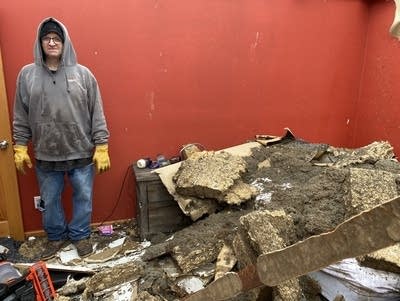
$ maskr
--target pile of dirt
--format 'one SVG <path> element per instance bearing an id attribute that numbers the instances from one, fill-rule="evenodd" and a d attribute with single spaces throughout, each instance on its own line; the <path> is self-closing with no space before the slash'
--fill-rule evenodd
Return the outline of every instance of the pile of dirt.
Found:
<path id="1" fill-rule="evenodd" d="M 211 160 L 217 154 L 204 151 L 191 159 L 193 164 L 199 161 L 199 173 L 207 176 L 204 182 L 193 165 L 182 164 L 175 178 L 177 184 L 181 185 L 177 191 L 195 198 L 197 203 L 216 203 L 197 215 L 192 225 L 167 237 L 161 234 L 153 239 L 151 245 L 143 249 L 138 257 L 112 267 L 101 268 L 101 274 L 91 277 L 79 290 L 68 296 L 69 300 L 116 300 L 115 293 L 119 294 L 118 300 L 130 300 L 134 295 L 135 300 L 178 300 L 210 284 L 219 275 L 229 271 L 238 271 L 255 262 L 260 254 L 294 244 L 311 236 L 330 231 L 350 216 L 399 194 L 400 188 L 400 164 L 395 158 L 392 147 L 386 142 L 377 142 L 358 149 L 335 148 L 326 144 L 310 143 L 295 139 L 283 139 L 277 143 L 252 149 L 250 157 L 236 158 L 226 154 L 218 155 L 217 165 L 213 167 Z M 318 285 L 306 275 L 285 282 L 273 288 L 264 287 L 240 294 L 230 300 L 238 301 L 251 300 L 323 300 Z M 253 197 L 237 202 L 225 202 L 226 190 L 239 181 L 256 192 Z M 101 235 L 93 235 L 92 240 L 97 242 L 103 247 L 111 240 L 126 236 L 139 242 L 135 224 L 131 230 L 122 231 L 106 241 Z M 40 249 L 41 244 L 28 241 L 19 248 L 24 257 L 36 258 L 33 245 Z M 221 168 L 233 162 L 238 162 L 239 168 Z M 228 182 L 211 183 L 220 179 L 233 179 Z M 122 250 L 116 258 L 127 256 Z M 130 295 L 124 299 L 122 291 Z M 372 203 L 366 205 L 365 197 Z M 210 166 L 209 173 L 203 170 Z M 227 175 L 227 171 L 235 173 Z M 207 164 L 203 164 L 206 157 Z"/>
<path id="2" fill-rule="evenodd" d="M 260 254 L 290 245 L 314 235 L 330 231 L 349 217 L 363 210 L 384 202 L 397 195 L 399 190 L 398 179 L 400 165 L 395 158 L 390 144 L 386 142 L 376 142 L 358 149 L 335 148 L 325 144 L 316 144 L 294 139 L 288 139 L 266 147 L 259 147 L 252 149 L 251 155 L 244 158 L 246 162 L 246 171 L 240 175 L 243 182 L 257 189 L 258 193 L 251 200 L 235 205 L 227 205 L 219 198 L 220 193 L 213 189 L 211 194 L 200 194 L 199 199 L 205 198 L 209 202 L 214 197 L 216 212 L 202 217 L 191 226 L 176 233 L 169 241 L 149 247 L 145 253 L 145 259 L 154 260 L 159 256 L 171 256 L 180 276 L 185 275 L 197 276 L 195 271 L 211 263 L 218 269 L 217 257 L 225 245 L 233 250 L 232 256 L 238 260 L 231 271 L 237 271 L 253 263 Z M 262 296 L 266 300 L 318 300 L 322 298 L 315 282 L 305 276 L 294 279 L 273 288 L 256 290 L 236 296 L 234 300 L 256 300 Z M 216 155 L 204 151 L 191 158 L 192 162 L 181 166 L 175 178 L 185 172 L 193 173 L 196 169 L 202 170 L 184 183 L 185 189 L 176 188 L 179 192 L 208 191 L 213 170 L 224 164 L 219 159 L 227 155 L 220 156 L 215 168 L 212 162 L 208 161 L 210 172 L 204 170 L 203 161 L 196 167 L 196 160 L 202 161 Z M 203 285 L 209 284 L 214 277 L 199 277 Z M 175 291 L 176 297 L 181 298 L 190 292 Z M 237 178 L 237 170 L 234 175 L 227 175 L 226 178 Z M 221 221 L 225 221 L 229 226 L 225 228 L 221 226 Z M 222 193 L 228 190 L 224 182 Z M 229 263 L 233 258 L 226 258 Z M 356 201 L 365 204 L 360 206 Z M 174 252 L 178 249 L 179 256 Z M 173 282 L 174 277 L 168 279 Z M 161 245 L 162 252 L 158 251 Z M 203 188 L 200 183 L 205 183 Z"/>

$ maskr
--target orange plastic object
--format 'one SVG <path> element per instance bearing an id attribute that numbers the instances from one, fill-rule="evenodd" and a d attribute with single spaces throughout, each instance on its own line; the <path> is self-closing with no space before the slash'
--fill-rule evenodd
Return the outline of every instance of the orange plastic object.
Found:
<path id="1" fill-rule="evenodd" d="M 30 267 L 28 275 L 26 279 L 32 281 L 35 289 L 36 297 L 36 301 L 50 301 L 55 299 L 56 293 L 52 281 L 45 263 L 43 261 L 39 261 Z"/>

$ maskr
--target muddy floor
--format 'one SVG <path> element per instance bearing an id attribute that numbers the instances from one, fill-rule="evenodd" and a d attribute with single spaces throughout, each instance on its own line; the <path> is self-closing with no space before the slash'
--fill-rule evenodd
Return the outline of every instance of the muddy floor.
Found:
<path id="1" fill-rule="evenodd" d="M 213 214 L 203 217 L 184 229 L 171 235 L 160 234 L 152 236 L 150 245 L 139 247 L 138 225 L 133 221 L 114 225 L 113 235 L 103 235 L 94 228 L 91 239 L 98 251 L 109 248 L 108 244 L 121 238 L 125 238 L 124 245 L 110 261 L 129 256 L 136 248 L 138 256 L 132 257 L 131 261 L 112 266 L 108 265 L 95 268 L 93 273 L 79 273 L 79 278 L 85 280 L 78 288 L 67 294 L 60 291 L 60 300 L 180 300 L 200 287 L 205 287 L 214 279 L 217 257 L 223 246 L 230 246 L 240 228 L 239 218 L 253 211 L 273 210 L 283 210 L 293 221 L 294 226 L 287 229 L 285 245 L 289 245 L 313 235 L 331 230 L 350 216 L 346 207 L 346 197 L 349 192 L 350 166 L 371 170 L 381 170 L 398 175 L 400 171 L 400 166 L 387 144 L 383 143 L 379 151 L 368 153 L 369 149 L 350 150 L 334 148 L 325 144 L 315 144 L 298 140 L 289 139 L 265 147 L 254 149 L 251 155 L 245 158 L 247 169 L 242 175 L 243 181 L 257 189 L 257 195 L 247 202 L 237 205 L 218 204 L 218 210 Z M 20 243 L 7 240 L 0 241 L 12 250 L 8 255 L 11 262 L 33 262 L 38 259 L 46 239 L 38 237 Z M 242 294 L 230 300 L 291 300 L 268 288 Z M 299 300 L 324 300 L 320 293 L 318 285 L 306 277 L 299 278 L 301 292 Z M 236 271 L 246 265 L 238 259 L 230 269 Z M 239 259 L 244 254 L 236 254 Z"/>

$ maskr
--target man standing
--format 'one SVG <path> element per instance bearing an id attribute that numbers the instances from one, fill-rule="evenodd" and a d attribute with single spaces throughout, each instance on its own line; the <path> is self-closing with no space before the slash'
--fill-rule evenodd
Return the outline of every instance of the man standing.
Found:
<path id="1" fill-rule="evenodd" d="M 18 75 L 14 109 L 13 132 L 16 169 L 24 174 L 24 163 L 31 169 L 32 165 L 27 149 L 28 142 L 32 141 L 36 172 L 43 206 L 42 217 L 43 226 L 48 238 L 48 242 L 42 255 L 42 260 L 50 259 L 62 248 L 71 241 L 77 249 L 79 255 L 83 257 L 93 253 L 93 248 L 89 238 L 91 233 L 90 226 L 92 207 L 92 199 L 94 168 L 100 173 L 110 169 L 110 161 L 108 153 L 108 142 L 109 134 L 103 110 L 101 97 L 97 81 L 89 69 L 77 63 L 76 55 L 66 27 L 55 18 L 47 18 L 40 23 L 34 48 L 34 63 L 24 66 Z M 73 193 L 72 197 L 73 209 L 71 221 L 67 222 L 61 200 L 66 174 L 72 187 Z"/>

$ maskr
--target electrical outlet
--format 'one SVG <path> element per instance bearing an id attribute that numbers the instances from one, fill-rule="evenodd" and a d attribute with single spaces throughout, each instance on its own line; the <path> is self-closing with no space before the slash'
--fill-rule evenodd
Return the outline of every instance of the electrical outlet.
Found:
<path id="1" fill-rule="evenodd" d="M 40 210 L 38 211 L 42 211 L 44 210 L 43 205 L 41 198 L 41 196 L 34 196 L 33 199 L 34 201 L 34 205 L 35 209 Z"/>

